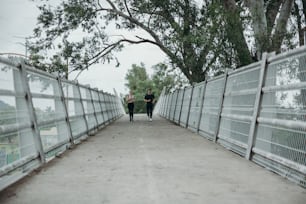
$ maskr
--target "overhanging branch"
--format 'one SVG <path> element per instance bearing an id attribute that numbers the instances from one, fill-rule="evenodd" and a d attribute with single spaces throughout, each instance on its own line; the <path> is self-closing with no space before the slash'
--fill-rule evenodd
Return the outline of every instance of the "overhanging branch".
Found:
<path id="1" fill-rule="evenodd" d="M 176 64 L 180 67 L 184 66 L 183 65 L 177 57 L 166 47 L 163 44 L 155 32 L 154 32 L 148 27 L 136 19 L 118 10 L 115 6 L 110 0 L 105 0 L 110 4 L 111 8 L 112 9 L 102 8 L 100 8 L 104 10 L 115 14 L 125 19 L 138 26 L 148 33 L 155 41 L 156 42 L 149 40 L 151 41 L 145 41 L 151 43 L 152 43 L 158 46 L 172 61 L 177 62 Z"/>

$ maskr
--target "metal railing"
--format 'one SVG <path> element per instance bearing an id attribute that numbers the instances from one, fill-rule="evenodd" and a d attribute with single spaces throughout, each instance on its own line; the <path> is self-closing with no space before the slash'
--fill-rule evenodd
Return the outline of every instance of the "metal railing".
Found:
<path id="1" fill-rule="evenodd" d="M 124 111 L 121 101 L 118 96 L 112 95 L 77 83 L 77 82 L 65 80 L 53 75 L 30 67 L 22 63 L 17 64 L 6 58 L 0 58 L 0 190 L 17 181 L 59 154 L 63 152 L 68 148 L 81 141 L 101 128 L 123 115 Z"/>
<path id="2" fill-rule="evenodd" d="M 278 55 L 265 53 L 261 61 L 227 73 L 218 77 L 181 90 L 177 90 L 171 93 L 161 95 L 156 110 L 160 115 L 209 139 L 220 144 L 226 148 L 239 154 L 297 183 L 306 188 L 306 46 Z"/>

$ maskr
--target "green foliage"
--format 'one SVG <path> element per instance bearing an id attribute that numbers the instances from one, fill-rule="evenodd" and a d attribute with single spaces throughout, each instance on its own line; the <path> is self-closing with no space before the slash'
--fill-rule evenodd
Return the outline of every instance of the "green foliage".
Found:
<path id="1" fill-rule="evenodd" d="M 35 55 L 44 50 L 61 50 L 55 52 L 65 61 L 69 60 L 69 66 L 76 70 L 86 69 L 92 64 L 117 60 L 113 53 L 121 50 L 125 44 L 151 43 L 159 47 L 169 58 L 169 60 L 173 67 L 178 67 L 184 75 L 188 78 L 190 82 L 198 82 L 204 80 L 208 72 L 219 67 L 220 62 L 225 62 L 218 60 L 219 54 L 218 46 L 223 42 L 219 40 L 222 34 L 222 27 L 218 26 L 221 24 L 222 18 L 218 18 L 219 11 L 214 1 L 209 1 L 199 4 L 194 0 L 187 1 L 179 0 L 153 0 L 149 1 L 141 0 L 132 0 L 128 1 L 116 0 L 107 0 L 102 3 L 102 1 L 92 0 L 83 1 L 75 0 L 66 0 L 62 2 L 57 6 L 50 6 L 48 0 L 42 0 L 43 4 L 39 6 L 41 12 L 38 18 L 38 25 L 34 32 L 36 40 L 31 49 Z M 116 29 L 121 30 L 131 30 L 140 29 L 146 32 L 150 37 L 135 36 L 137 40 L 133 39 L 128 39 L 124 36 L 112 36 L 107 33 L 107 29 L 110 25 L 116 25 Z M 71 36 L 82 31 L 82 39 L 76 40 Z"/>
<path id="2" fill-rule="evenodd" d="M 145 66 L 142 62 L 139 66 L 135 64 L 133 64 L 131 69 L 130 69 L 126 75 L 125 80 L 126 78 L 127 82 L 125 85 L 131 90 L 133 90 L 136 100 L 143 100 L 143 97 L 146 92 L 147 89 L 153 85 L 152 81 L 149 77 L 146 71 Z"/>
<path id="3" fill-rule="evenodd" d="M 115 53 L 123 49 L 126 44 L 132 44 L 149 43 L 155 45 L 168 56 L 169 61 L 174 68 L 179 68 L 191 83 L 205 80 L 208 76 L 221 73 L 226 69 L 248 64 L 260 57 L 262 48 L 272 52 L 274 47 L 279 48 L 286 34 L 287 38 L 286 26 L 279 27 L 275 24 L 278 14 L 284 18 L 282 25 L 286 24 L 288 18 L 286 14 L 290 9 L 285 10 L 282 14 L 280 6 L 285 4 L 275 0 L 271 1 L 261 0 L 266 7 L 266 13 L 258 11 L 255 0 L 241 1 L 232 0 L 214 1 L 176 0 L 90 0 L 83 1 L 77 0 L 63 0 L 56 6 L 50 6 L 51 2 L 47 0 L 39 0 L 43 3 L 39 7 L 41 12 L 38 18 L 38 26 L 34 30 L 35 42 L 31 45 L 32 54 L 41 54 L 41 51 L 51 50 L 65 62 L 74 70 L 88 69 L 92 64 L 109 62 L 115 60 L 119 66 Z M 146 35 L 132 38 L 120 35 L 110 35 L 109 30 L 113 33 L 123 33 L 120 31 L 136 31 L 143 30 Z M 254 36 L 246 36 L 247 33 L 253 33 L 255 25 L 263 26 L 261 19 L 268 22 L 266 30 L 259 30 Z M 270 39 L 257 37 L 261 33 L 270 33 Z M 272 30 L 275 30 L 279 39 L 273 40 Z M 257 20 L 253 15 L 267 16 Z M 278 42 L 278 45 L 266 45 L 270 42 Z M 50 62 L 54 63 L 50 58 L 44 57 Z"/>
<path id="4" fill-rule="evenodd" d="M 135 98 L 135 113 L 145 113 L 145 104 L 143 100 L 148 88 L 151 88 L 156 100 L 159 97 L 164 87 L 166 87 L 166 91 L 170 91 L 172 88 L 176 88 L 187 84 L 187 80 L 183 80 L 178 74 L 171 73 L 168 71 L 169 69 L 166 64 L 160 63 L 153 66 L 154 72 L 151 77 L 147 74 L 145 65 L 142 63 L 139 65 L 133 64 L 131 69 L 127 73 L 125 78 L 127 82 L 126 87 L 133 91 Z"/>

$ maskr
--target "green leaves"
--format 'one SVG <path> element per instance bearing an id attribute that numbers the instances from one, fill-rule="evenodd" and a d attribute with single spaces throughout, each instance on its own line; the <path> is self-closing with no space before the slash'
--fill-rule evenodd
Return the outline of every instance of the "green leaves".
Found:
<path id="1" fill-rule="evenodd" d="M 157 64 L 152 67 L 154 71 L 152 77 L 147 74 L 145 65 L 142 63 L 139 65 L 133 64 L 131 69 L 127 73 L 125 78 L 127 82 L 126 87 L 133 91 L 137 100 L 142 100 L 148 88 L 152 88 L 151 89 L 157 99 L 165 86 L 167 91 L 177 88 L 179 88 L 189 83 L 187 80 L 180 76 L 181 74 L 174 72 L 169 71 L 169 67 L 166 64 L 162 63 Z"/>
<path id="2" fill-rule="evenodd" d="M 120 51 L 126 43 L 136 44 L 141 43 L 151 43 L 159 47 L 162 51 L 166 53 L 174 66 L 179 67 L 190 81 L 205 80 L 205 72 L 202 70 L 208 70 L 211 68 L 201 69 L 206 62 L 207 49 L 215 49 L 210 45 L 214 37 L 210 33 L 211 28 L 214 23 L 214 19 L 209 17 L 209 12 L 203 12 L 209 9 L 210 3 L 205 3 L 200 9 L 197 5 L 195 1 L 169 0 L 132 0 L 128 1 L 114 0 L 112 1 L 108 0 L 104 1 L 90 0 L 83 1 L 77 0 L 65 0 L 56 6 L 50 5 L 48 1 L 44 4 L 40 6 L 41 13 L 38 19 L 38 27 L 33 31 L 37 39 L 33 48 L 33 54 L 38 54 L 42 51 L 60 49 L 60 51 L 55 51 L 64 61 L 69 60 L 69 65 L 75 69 L 86 69 L 93 64 L 103 62 L 109 62 L 116 59 L 114 53 Z M 108 34 L 107 31 L 109 25 L 115 25 L 117 30 L 130 30 L 141 29 L 149 35 L 140 36 L 138 41 L 129 39 L 124 36 L 113 36 Z M 81 30 L 83 37 L 75 39 L 75 34 L 79 34 Z M 192 75 L 197 72 L 197 76 Z"/>
<path id="3" fill-rule="evenodd" d="M 107 63 L 113 60 L 117 61 L 115 54 L 124 48 L 126 44 L 150 43 L 158 47 L 167 55 L 172 66 L 181 70 L 191 83 L 205 80 L 207 76 L 217 73 L 221 73 L 225 67 L 229 68 L 248 64 L 252 62 L 254 53 L 250 52 L 248 46 L 256 36 L 250 36 L 247 42 L 245 33 L 250 33 L 249 28 L 250 19 L 244 5 L 234 0 L 212 1 L 178 0 L 89 0 L 84 1 L 78 0 L 64 0 L 58 5 L 50 5 L 52 1 L 42 0 L 43 4 L 39 8 L 41 13 L 38 17 L 38 27 L 33 30 L 36 40 L 32 46 L 33 54 L 40 54 L 47 50 L 61 57 L 63 62 L 69 60 L 69 67 L 76 69 L 86 69 L 96 63 Z M 269 12 L 268 25 L 275 21 L 280 3 L 276 4 L 277 11 L 269 5 L 278 1 L 266 1 Z M 121 35 L 127 31 L 140 31 L 145 34 L 136 38 Z M 47 54 L 44 58 L 50 61 L 51 57 Z M 292 37 L 288 35 L 284 37 Z"/>

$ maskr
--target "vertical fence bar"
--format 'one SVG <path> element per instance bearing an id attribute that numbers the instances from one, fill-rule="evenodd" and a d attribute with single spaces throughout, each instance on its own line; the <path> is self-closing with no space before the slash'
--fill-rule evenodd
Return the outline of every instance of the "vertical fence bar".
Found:
<path id="1" fill-rule="evenodd" d="M 173 98 L 173 92 L 172 92 L 170 97 L 169 98 L 170 103 L 169 103 L 167 111 L 168 112 L 166 118 L 170 120 L 171 108 L 171 106 Z"/>
<path id="2" fill-rule="evenodd" d="M 191 93 L 188 107 L 187 116 L 185 128 L 188 128 L 189 119 L 191 106 L 192 101 L 193 97 L 194 85 L 193 85 L 191 89 Z"/>
<path id="3" fill-rule="evenodd" d="M 96 122 L 96 126 L 95 129 L 98 130 L 99 123 L 98 120 L 96 112 L 98 110 L 96 110 L 93 98 L 92 91 L 89 85 L 87 88 L 88 90 L 86 91 L 88 91 L 90 96 L 93 109 L 94 113 L 94 117 Z"/>
<path id="4" fill-rule="evenodd" d="M 217 142 L 217 137 L 219 132 L 220 126 L 221 116 L 224 99 L 224 96 L 226 88 L 228 74 L 228 70 L 227 72 L 226 70 L 224 78 L 224 83 L 222 91 L 222 97 L 221 101 L 219 105 L 219 109 L 217 117 L 218 119 L 217 125 L 217 129 L 214 136 L 214 142 Z"/>
<path id="5" fill-rule="evenodd" d="M 30 116 L 29 116 L 31 121 L 32 129 L 32 130 L 34 134 L 34 141 L 36 149 L 38 152 L 42 163 L 45 163 L 46 161 L 44 152 L 41 138 L 40 133 L 38 129 L 37 118 L 35 112 L 31 93 L 28 82 L 27 81 L 27 74 L 26 69 L 24 63 L 23 63 L 18 66 L 20 73 L 21 84 L 22 84 L 25 90 L 25 95 L 26 101 L 28 108 Z"/>
<path id="6" fill-rule="evenodd" d="M 179 92 L 179 88 L 177 91 L 175 102 L 174 111 L 172 121 L 176 120 L 175 119 L 175 115 L 176 109 L 178 98 Z M 174 91 L 174 93 L 175 93 L 175 92 Z"/>
<path id="7" fill-rule="evenodd" d="M 83 101 L 81 92 L 79 83 L 78 82 L 76 83 L 78 94 L 79 92 L 80 100 L 81 108 L 83 115 L 82 113 L 83 117 L 84 121 L 85 119 L 86 131 L 87 136 L 89 134 L 89 130 L 88 119 L 87 121 L 85 110 Z"/>
<path id="8" fill-rule="evenodd" d="M 13 73 L 14 91 L 15 91 L 14 95 L 15 95 L 16 116 L 17 120 L 16 122 L 20 123 L 24 123 L 25 122 L 23 118 L 27 117 L 27 120 L 30 120 L 29 113 L 28 103 L 26 101 L 26 92 L 25 87 L 22 82 L 21 77 L 20 68 L 16 69 L 12 69 Z M 21 131 L 17 130 L 18 131 L 18 135 L 19 141 L 18 139 L 19 145 L 19 149 L 20 157 L 23 157 L 28 155 L 28 153 L 32 153 L 31 150 L 34 150 L 32 149 L 31 148 L 30 152 L 28 148 L 21 148 L 24 146 L 30 146 L 29 141 L 26 136 L 23 136 L 27 134 Z M 34 147 L 33 147 L 37 153 L 37 149 L 35 145 L 33 134 L 35 134 L 33 130 L 34 129 L 31 129 L 31 133 L 33 138 Z M 26 109 L 26 111 L 18 111 L 25 109 Z M 30 129 L 32 124 L 30 122 Z M 22 94 L 22 97 L 20 97 L 20 94 Z"/>
<path id="9" fill-rule="evenodd" d="M 161 111 L 163 112 L 159 111 L 161 115 L 165 116 L 164 115 L 165 106 L 166 92 L 166 87 L 164 87 L 162 91 L 162 98 L 163 96 L 162 100 L 162 104 L 159 106 L 163 108 L 159 110 L 163 110 Z"/>
<path id="10" fill-rule="evenodd" d="M 254 105 L 254 109 L 250 127 L 249 135 L 248 140 L 248 145 L 246 155 L 246 159 L 250 160 L 251 158 L 251 154 L 255 139 L 255 135 L 256 129 L 257 119 L 259 112 L 259 107 L 261 106 L 262 92 L 262 88 L 264 84 L 264 80 L 266 73 L 266 69 L 268 64 L 267 61 L 268 54 L 267 53 L 263 53 L 260 71 L 259 80 L 256 96 Z"/>
<path id="11" fill-rule="evenodd" d="M 107 102 L 108 106 L 107 104 L 110 119 L 110 122 L 114 121 L 113 120 L 113 116 L 111 103 L 111 99 L 108 93 L 106 94 L 107 100 Z"/>
<path id="12" fill-rule="evenodd" d="M 166 96 L 165 101 L 165 105 L 163 117 L 167 118 L 167 116 L 169 104 L 170 93 L 169 92 Z"/>
<path id="13" fill-rule="evenodd" d="M 113 115 L 112 116 L 115 121 L 116 118 L 116 114 L 115 110 L 116 110 L 114 98 L 111 94 L 110 96 L 111 103 L 111 107 Z"/>
<path id="14" fill-rule="evenodd" d="M 107 94 L 108 102 L 109 110 L 111 117 L 111 122 L 113 122 L 114 118 L 112 110 L 112 103 L 111 99 L 110 94 Z"/>
<path id="15" fill-rule="evenodd" d="M 102 95 L 102 97 L 100 96 L 104 93 L 101 91 L 96 90 L 98 91 L 99 102 L 101 109 L 103 120 L 103 125 L 106 125 L 107 121 L 106 122 L 106 117 L 104 111 L 104 109 L 102 109 L 106 106 L 103 105 L 104 101 L 104 97 Z"/>
<path id="16" fill-rule="evenodd" d="M 106 119 L 107 117 L 106 118 L 105 113 L 103 109 L 105 106 L 104 104 L 103 106 L 104 100 L 104 96 L 101 100 L 101 95 L 103 95 L 103 92 L 102 91 L 98 91 L 99 101 L 101 108 L 103 120 L 103 125 L 106 125 L 107 121 Z"/>
<path id="17" fill-rule="evenodd" d="M 96 91 L 97 95 L 98 104 L 100 108 L 100 112 L 102 119 L 103 122 L 100 124 L 97 125 L 100 126 L 104 124 L 104 118 L 103 111 L 101 103 L 100 94 L 98 88 L 94 88 L 94 91 Z"/>
<path id="18" fill-rule="evenodd" d="M 57 77 L 57 79 L 58 85 L 60 90 L 59 90 L 62 103 L 63 103 L 64 107 L 65 121 L 68 128 L 69 139 L 71 144 L 74 144 L 74 141 L 72 131 L 71 125 L 69 120 L 68 109 L 67 111 L 68 104 L 65 99 L 64 94 L 62 83 L 60 77 Z"/>
<path id="19" fill-rule="evenodd" d="M 103 94 L 104 98 L 104 99 L 106 110 L 107 115 L 108 119 L 108 123 L 111 123 L 111 116 L 109 112 L 110 112 L 109 109 L 109 101 L 108 94 L 104 92 Z"/>
<path id="20" fill-rule="evenodd" d="M 106 95 L 106 93 L 102 91 L 103 101 L 104 99 L 103 103 L 104 102 L 105 111 L 106 113 L 107 121 L 106 121 L 108 125 L 110 123 L 110 119 L 108 107 L 108 103 Z"/>
<path id="21" fill-rule="evenodd" d="M 180 122 L 182 111 L 183 105 L 185 94 L 186 87 L 184 87 L 182 97 L 180 111 L 178 120 L 178 124 L 180 124 Z"/>
<path id="22" fill-rule="evenodd" d="M 197 131 L 196 131 L 198 135 L 199 133 L 200 128 L 200 124 L 202 117 L 202 113 L 204 104 L 205 96 L 206 88 L 207 84 L 207 80 L 206 80 L 203 85 L 203 95 L 201 101 L 199 116 L 198 120 Z"/>

